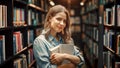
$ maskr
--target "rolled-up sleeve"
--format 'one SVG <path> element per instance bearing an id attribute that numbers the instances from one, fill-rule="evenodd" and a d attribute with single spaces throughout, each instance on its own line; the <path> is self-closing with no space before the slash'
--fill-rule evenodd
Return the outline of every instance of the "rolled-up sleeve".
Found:
<path id="1" fill-rule="evenodd" d="M 37 62 L 38 68 L 56 68 L 56 66 L 51 64 L 49 58 L 50 57 L 48 49 L 46 46 L 47 45 L 43 42 L 44 41 L 38 38 L 37 37 L 34 41 L 33 48 L 34 55 Z"/>
<path id="2" fill-rule="evenodd" d="M 74 46 L 75 52 L 74 54 L 79 57 L 81 62 L 79 63 L 77 67 L 80 68 L 85 62 L 84 58 L 81 54 L 79 50 L 75 47 Z"/>

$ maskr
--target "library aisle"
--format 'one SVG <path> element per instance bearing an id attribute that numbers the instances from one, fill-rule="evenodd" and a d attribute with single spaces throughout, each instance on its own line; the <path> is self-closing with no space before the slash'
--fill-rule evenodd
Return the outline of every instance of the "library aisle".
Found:
<path id="1" fill-rule="evenodd" d="M 80 50 L 82 53 L 85 60 L 85 64 L 80 68 L 120 68 L 120 1 L 118 0 L 0 0 L 0 68 L 37 68 L 36 62 L 35 58 L 33 54 L 33 42 L 36 37 L 40 34 L 43 28 L 45 18 L 48 11 L 52 6 L 57 5 L 59 4 L 64 6 L 68 9 L 70 14 L 71 34 L 75 44 Z"/>

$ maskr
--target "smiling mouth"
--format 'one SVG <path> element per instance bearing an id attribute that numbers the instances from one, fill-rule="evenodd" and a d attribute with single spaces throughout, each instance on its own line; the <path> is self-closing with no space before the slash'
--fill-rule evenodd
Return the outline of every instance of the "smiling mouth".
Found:
<path id="1" fill-rule="evenodd" d="M 62 29 L 62 27 L 57 27 L 60 29 Z"/>

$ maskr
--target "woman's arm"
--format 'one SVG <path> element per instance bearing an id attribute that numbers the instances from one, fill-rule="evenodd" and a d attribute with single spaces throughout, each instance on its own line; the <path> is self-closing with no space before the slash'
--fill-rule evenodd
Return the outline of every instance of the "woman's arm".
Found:
<path id="1" fill-rule="evenodd" d="M 64 59 L 68 60 L 72 63 L 76 65 L 80 63 L 81 61 L 79 57 L 77 56 L 72 55 L 68 54 L 65 53 L 63 57 L 64 57 Z"/>
<path id="2" fill-rule="evenodd" d="M 50 62 L 49 57 L 49 51 L 48 51 L 46 46 L 47 44 L 48 43 L 44 43 L 43 37 L 42 39 L 40 35 L 40 37 L 34 40 L 33 50 L 35 58 L 37 62 L 37 64 L 39 67 L 40 68 L 56 68 L 56 65 L 52 65 Z"/>
<path id="3" fill-rule="evenodd" d="M 59 64 L 65 60 L 67 60 L 76 65 L 80 63 L 81 62 L 79 57 L 77 56 L 72 55 L 65 53 L 64 54 L 58 53 L 54 53 L 52 54 L 50 60 L 51 58 L 51 63 L 59 65 L 57 64 Z"/>
<path id="4" fill-rule="evenodd" d="M 72 55 L 64 53 L 65 54 L 58 53 L 54 53 L 52 54 L 50 60 L 51 58 L 51 63 L 59 65 L 57 64 L 61 64 L 61 62 L 65 61 L 63 60 L 68 60 L 69 61 L 75 65 L 78 66 L 82 66 L 80 65 L 84 64 L 84 59 L 78 50 L 75 48 L 75 52 L 74 55 Z"/>
<path id="5" fill-rule="evenodd" d="M 76 68 L 76 66 L 72 63 L 65 63 L 67 64 L 58 65 L 57 68 Z"/>

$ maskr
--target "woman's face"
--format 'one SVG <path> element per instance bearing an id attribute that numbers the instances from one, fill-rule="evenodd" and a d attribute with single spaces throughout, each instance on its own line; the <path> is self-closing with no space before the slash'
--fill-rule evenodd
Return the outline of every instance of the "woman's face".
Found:
<path id="1" fill-rule="evenodd" d="M 52 17 L 50 21 L 51 22 L 50 26 L 51 24 L 51 30 L 57 33 L 61 32 L 62 31 L 63 31 L 66 26 L 66 21 L 67 17 L 65 13 L 63 12 L 59 12 L 61 13 L 57 13 L 54 17 Z"/>

